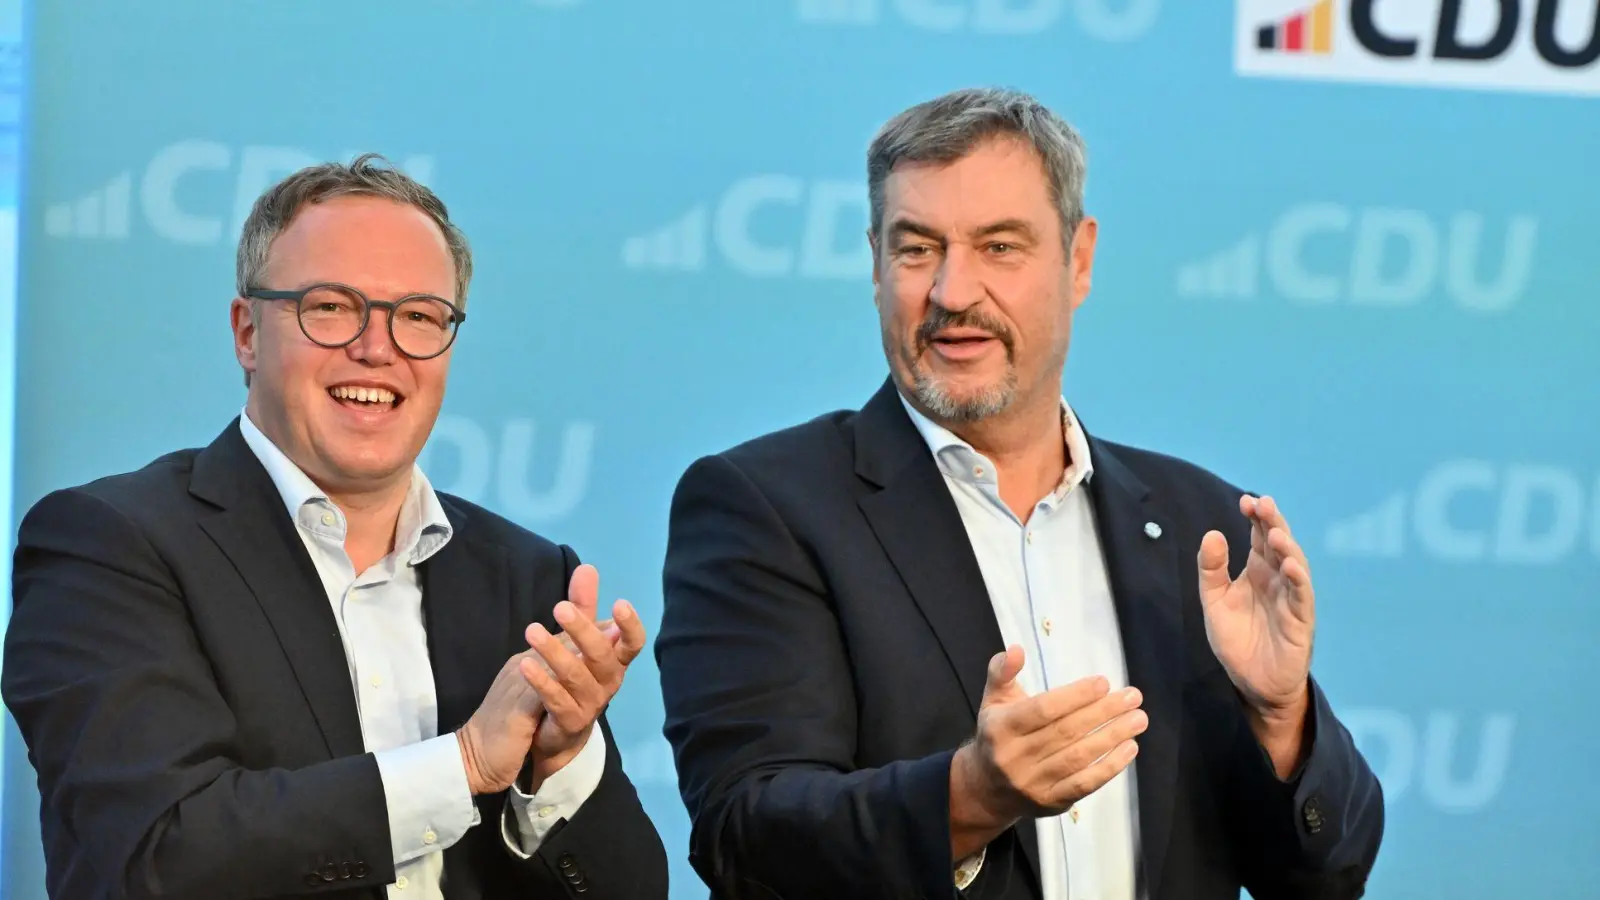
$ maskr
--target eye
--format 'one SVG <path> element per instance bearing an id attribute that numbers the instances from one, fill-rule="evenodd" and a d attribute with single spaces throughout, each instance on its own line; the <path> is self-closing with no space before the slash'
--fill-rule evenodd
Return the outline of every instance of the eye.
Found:
<path id="1" fill-rule="evenodd" d="M 1016 246 L 1003 242 L 997 242 L 989 245 L 990 251 L 996 253 L 1004 255 L 1007 251 L 1014 250 Z"/>

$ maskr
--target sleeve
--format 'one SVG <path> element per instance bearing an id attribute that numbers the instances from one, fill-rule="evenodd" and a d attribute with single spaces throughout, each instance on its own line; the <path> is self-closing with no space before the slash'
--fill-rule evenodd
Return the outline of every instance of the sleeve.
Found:
<path id="1" fill-rule="evenodd" d="M 665 849 L 634 788 L 622 768 L 622 759 L 606 716 L 601 716 L 591 745 L 601 748 L 602 771 L 591 795 L 567 818 L 548 825 L 535 851 L 525 855 L 508 846 L 508 853 L 521 863 L 515 868 L 523 891 L 529 897 L 581 896 L 587 900 L 667 900 L 669 877 Z"/>
<path id="2" fill-rule="evenodd" d="M 175 577 L 142 531 L 112 505 L 83 491 L 61 491 L 42 499 L 22 520 L 14 561 L 13 614 L 7 629 L 0 688 L 21 732 L 37 774 L 44 809 L 75 842 L 83 867 L 102 874 L 108 893 L 131 898 L 235 898 L 304 894 L 387 884 L 394 876 L 383 784 L 373 755 L 363 754 L 290 769 L 249 770 L 242 765 L 237 723 L 216 682 Z"/>
<path id="3" fill-rule="evenodd" d="M 1228 812 L 1242 864 L 1244 885 L 1257 900 L 1272 900 L 1310 897 L 1349 900 L 1363 896 L 1366 881 L 1374 865 L 1384 829 L 1383 799 L 1380 785 L 1344 727 L 1334 715 L 1322 689 L 1312 680 L 1306 739 L 1311 748 L 1304 761 L 1288 780 L 1279 779 L 1267 754 L 1241 715 Z"/>
<path id="4" fill-rule="evenodd" d="M 598 787 L 604 772 L 607 749 L 604 735 L 600 729 L 594 728 L 584 746 L 573 759 L 547 779 L 533 795 L 526 794 L 515 784 L 508 790 L 508 799 L 502 819 L 502 838 L 509 852 L 521 859 L 526 859 L 535 854 L 546 836 L 555 826 L 573 817 Z"/>
<path id="5" fill-rule="evenodd" d="M 890 896 L 957 897 L 956 868 L 951 857 L 949 810 L 950 763 L 956 749 L 871 769 L 854 767 L 857 710 L 851 671 L 825 581 L 770 503 L 743 471 L 721 456 L 699 459 L 683 476 L 672 499 L 664 577 L 664 618 L 655 646 L 666 713 L 665 735 L 674 748 L 682 796 L 691 818 L 690 862 L 719 898 L 816 896 L 844 900 Z"/>
<path id="6" fill-rule="evenodd" d="M 471 793 L 458 738 L 451 732 L 422 742 L 375 753 L 385 795 L 393 864 L 398 867 L 429 852 L 437 852 L 452 846 L 480 821 L 480 815 Z"/>

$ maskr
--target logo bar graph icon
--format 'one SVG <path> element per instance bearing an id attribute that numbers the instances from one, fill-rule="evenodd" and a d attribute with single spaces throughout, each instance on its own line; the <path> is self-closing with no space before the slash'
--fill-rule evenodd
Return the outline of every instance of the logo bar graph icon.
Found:
<path id="1" fill-rule="evenodd" d="M 1311 7 L 1275 22 L 1261 26 L 1257 32 L 1256 46 L 1259 50 L 1295 53 L 1328 54 L 1332 48 L 1333 14 L 1333 0 L 1320 0 Z"/>
<path id="2" fill-rule="evenodd" d="M 103 187 L 77 200 L 52 204 L 46 208 L 44 222 L 46 235 L 58 238 L 66 237 L 120 239 L 128 237 L 130 222 L 131 174 L 123 173 Z"/>

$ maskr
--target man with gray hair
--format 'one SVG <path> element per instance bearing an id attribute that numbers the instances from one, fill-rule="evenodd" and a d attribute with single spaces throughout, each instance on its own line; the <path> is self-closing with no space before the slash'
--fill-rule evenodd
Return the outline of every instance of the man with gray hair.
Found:
<path id="1" fill-rule="evenodd" d="M 1062 396 L 1062 379 L 1074 313 L 1089 293 L 1098 223 L 1084 212 L 1085 149 L 1073 129 L 1030 96 L 1005 90 L 963 90 L 914 106 L 884 125 L 867 152 L 873 280 L 889 377 L 860 411 L 838 411 L 696 461 L 682 477 L 672 502 L 664 577 L 665 613 L 656 649 L 681 792 L 692 820 L 691 862 L 718 897 L 1135 899 L 1360 897 L 1384 827 L 1380 787 L 1310 672 L 1315 605 L 1308 562 L 1279 507 L 1182 460 L 1091 436 Z"/>
<path id="2" fill-rule="evenodd" d="M 52 898 L 260 898 L 314 895 L 354 898 L 665 898 L 665 850 L 627 777 L 603 712 L 646 639 L 638 614 L 623 601 L 598 620 L 598 574 L 572 551 L 459 498 L 434 491 L 416 462 L 439 413 L 473 268 L 467 242 L 434 192 L 371 155 L 296 172 L 258 199 L 242 230 L 231 313 L 235 353 L 249 386 L 243 412 L 206 448 L 175 451 L 136 471 L 57 491 L 37 502 L 20 525 L 1 685 L 38 775 L 49 894 Z"/>

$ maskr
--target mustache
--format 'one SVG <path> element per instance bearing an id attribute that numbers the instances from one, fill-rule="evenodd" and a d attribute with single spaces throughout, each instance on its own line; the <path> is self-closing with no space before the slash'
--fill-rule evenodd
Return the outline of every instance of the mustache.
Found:
<path id="1" fill-rule="evenodd" d="M 972 328 L 984 331 L 1001 342 L 1009 354 L 1013 349 L 1013 336 L 1005 324 L 973 309 L 955 312 L 932 304 L 916 333 L 917 348 L 919 352 L 926 350 L 939 332 L 951 327 Z"/>

